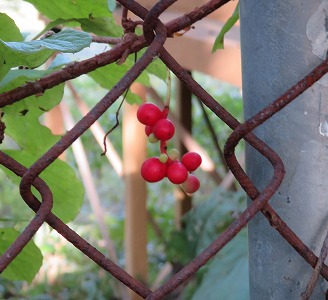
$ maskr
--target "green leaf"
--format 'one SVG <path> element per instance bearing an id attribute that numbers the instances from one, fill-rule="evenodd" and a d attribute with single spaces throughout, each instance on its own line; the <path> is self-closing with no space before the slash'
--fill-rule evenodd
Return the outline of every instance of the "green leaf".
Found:
<path id="1" fill-rule="evenodd" d="M 134 63 L 134 55 L 130 55 L 122 65 L 118 65 L 114 63 L 100 68 L 94 71 L 89 73 L 88 75 L 104 88 L 108 89 L 108 90 L 112 89 L 115 84 L 127 73 Z M 149 77 L 149 73 L 159 77 L 165 81 L 166 75 L 166 68 L 164 64 L 158 59 L 150 64 L 145 71 L 140 74 L 136 81 L 146 86 L 150 86 Z M 126 100 L 131 104 L 136 103 L 140 103 L 140 97 L 132 93 L 128 93 Z"/>
<path id="2" fill-rule="evenodd" d="M 194 258 L 195 248 L 195 244 L 197 243 L 191 243 L 185 233 L 186 232 L 180 231 L 173 231 L 170 236 L 170 237 L 167 242 L 166 249 L 167 260 L 172 262 L 176 261 L 183 265 L 187 264 L 190 261 Z M 188 247 L 185 246 L 188 245 Z"/>
<path id="3" fill-rule="evenodd" d="M 87 32 L 91 32 L 97 35 L 104 36 L 112 36 L 121 37 L 123 34 L 123 30 L 121 26 L 117 26 L 112 16 L 94 17 L 90 14 L 89 18 L 73 18 L 67 19 L 59 18 L 49 23 L 34 39 L 38 38 L 46 32 L 59 25 L 65 24 L 68 26 L 76 26 L 80 25 L 83 30 Z"/>
<path id="4" fill-rule="evenodd" d="M 167 70 L 165 64 L 158 58 L 156 58 L 149 64 L 145 71 L 149 74 L 155 75 L 157 77 L 165 81 L 166 79 L 167 74 Z M 140 58 L 146 50 L 147 49 L 142 49 L 142 50 L 138 52 L 138 58 Z M 129 58 L 131 57 L 130 55 Z M 134 59 L 133 62 L 134 64 Z"/>
<path id="5" fill-rule="evenodd" d="M 3 108 L 4 115 L 3 119 L 6 125 L 6 134 L 16 142 L 20 150 L 5 150 L 6 153 L 18 161 L 24 166 L 29 167 L 52 146 L 61 138 L 61 137 L 52 135 L 50 130 L 39 123 L 39 118 L 45 111 L 49 110 L 59 103 L 63 95 L 63 84 L 46 91 L 41 97 L 31 96 L 12 105 Z M 58 160 L 51 164 L 40 176 L 49 185 L 54 197 L 54 206 L 52 211 L 66 223 L 74 219 L 78 213 L 82 205 L 84 193 L 83 185 L 77 178 L 72 168 L 67 164 Z M 7 170 L 3 168 L 7 176 L 15 183 L 19 184 L 19 178 Z M 21 76 L 14 81 L 11 82 L 12 86 L 20 85 Z"/>
<path id="6" fill-rule="evenodd" d="M 239 3 L 238 3 L 232 15 L 227 21 L 222 28 L 215 41 L 212 50 L 212 52 L 214 52 L 218 49 L 223 49 L 224 47 L 224 37 L 227 32 L 231 29 L 238 20 L 239 18 Z"/>
<path id="7" fill-rule="evenodd" d="M 62 98 L 63 94 L 64 85 L 62 84 L 48 90 L 47 90 L 41 95 L 34 95 L 26 98 L 12 105 L 4 107 L 2 110 L 6 115 L 4 119 L 8 126 L 7 125 L 6 133 L 9 134 L 11 126 L 14 128 L 17 126 L 22 126 L 19 129 L 24 131 L 24 126 L 30 124 L 30 126 L 39 126 L 40 124 L 38 120 L 41 115 L 46 111 L 48 111 L 60 102 Z M 19 86 L 21 86 L 25 77 L 24 75 L 29 74 L 32 76 L 37 76 L 38 72 L 29 72 L 7 83 L 3 90 L 5 90 Z M 26 118 L 21 119 L 22 111 L 26 111 L 30 113 L 28 113 Z M 21 133 L 23 131 L 20 131 L 15 138 L 19 139 L 24 138 Z M 44 152 L 49 145 L 43 146 L 43 143 L 39 143 L 42 148 Z M 35 149 L 36 145 L 30 148 Z M 33 128 L 32 131 L 30 134 L 33 134 Z"/>
<path id="8" fill-rule="evenodd" d="M 23 41 L 23 38 L 18 27 L 17 27 L 15 23 L 9 16 L 4 13 L 0 13 L 0 39 L 4 41 Z"/>
<path id="9" fill-rule="evenodd" d="M 123 36 L 123 30 L 121 26 L 116 25 L 114 19 L 111 17 L 100 17 L 96 18 L 92 16 L 88 17 L 90 18 L 82 18 L 76 19 L 81 25 L 81 26 L 84 31 L 91 32 L 97 35 L 102 36 L 110 36 L 119 37 Z"/>
<path id="10" fill-rule="evenodd" d="M 66 163 L 57 159 L 41 173 L 40 177 L 44 180 L 51 190 L 53 195 L 53 205 L 52 212 L 64 222 L 67 223 L 73 220 L 77 215 L 82 207 L 84 196 L 84 189 L 82 183 L 77 177 L 73 169 Z M 26 151 L 10 150 L 5 150 L 4 152 L 16 160 L 24 166 L 28 167 L 38 159 L 38 157 Z M 19 182 L 18 178 L 7 170 L 3 169 L 7 176 L 14 182 L 18 184 Z"/>
<path id="11" fill-rule="evenodd" d="M 0 78 L 1 80 L 8 71 L 8 69 L 22 65 L 31 68 L 36 68 L 42 64 L 56 51 L 67 52 L 72 53 L 77 52 L 90 45 L 92 40 L 90 35 L 87 33 L 78 31 L 71 29 L 66 29 L 45 39 L 26 42 L 5 42 L 0 40 L 0 53 L 2 53 L 2 58 L 0 62 Z"/>
<path id="12" fill-rule="evenodd" d="M 193 241 L 197 243 L 195 255 L 197 255 L 207 247 L 233 220 L 233 216 L 239 213 L 244 207 L 244 195 L 239 192 L 229 192 L 223 189 L 219 188 L 214 191 L 214 193 L 207 199 L 186 215 L 186 224 L 187 222 L 186 232 L 191 242 Z"/>
<path id="13" fill-rule="evenodd" d="M 66 19 L 77 18 L 87 18 L 91 15 L 94 17 L 99 17 L 112 15 L 108 9 L 108 5 L 107 1 L 103 0 L 94 0 L 90 1 L 82 0 L 59 0 L 55 1 L 33 0 L 25 0 L 32 4 L 36 7 L 38 11 L 52 20 L 60 18 Z"/>
<path id="14" fill-rule="evenodd" d="M 130 68 L 132 64 L 130 60 L 127 60 L 124 64 L 118 65 L 114 63 L 100 68 L 88 74 L 92 79 L 96 81 L 99 85 L 106 89 L 110 90 L 126 73 Z M 140 103 L 140 98 L 136 95 L 130 92 L 129 92 L 126 99 L 129 103 Z M 144 73 L 139 76 L 138 81 L 145 85 L 149 86 L 148 76 Z"/>
<path id="15" fill-rule="evenodd" d="M 214 259 L 208 264 L 206 272 L 203 275 L 201 283 L 191 299 L 192 300 L 204 299 L 211 300 L 223 299 L 228 300 L 248 300 L 249 298 L 248 260 L 247 243 L 247 231 L 244 229 L 218 253 Z"/>
<path id="16" fill-rule="evenodd" d="M 12 262 L 1 274 L 1 276 L 7 279 L 12 280 L 24 280 L 30 283 L 33 279 L 40 268 L 42 264 L 43 257 L 40 250 L 33 241 L 30 241 L 22 251 Z M 11 228 L 0 228 L 0 254 L 1 256 L 16 239 L 21 233 Z"/>
<path id="17" fill-rule="evenodd" d="M 14 70 L 10 70 L 2 80 L 0 83 L 0 93 L 2 93 L 10 90 L 18 86 L 24 85 L 27 82 L 36 80 L 54 71 L 49 69 L 45 71 L 44 70 L 22 69 L 16 69 Z"/>

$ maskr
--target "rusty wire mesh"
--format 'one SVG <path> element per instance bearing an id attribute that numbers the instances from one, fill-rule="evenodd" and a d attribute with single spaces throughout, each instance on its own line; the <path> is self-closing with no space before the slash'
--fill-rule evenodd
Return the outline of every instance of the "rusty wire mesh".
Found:
<path id="1" fill-rule="evenodd" d="M 69 65 L 61 70 L 44 77 L 35 82 L 30 82 L 23 86 L 2 94 L 0 98 L 0 108 L 21 100 L 31 95 L 41 93 L 59 84 L 94 70 L 102 66 L 115 62 L 128 53 L 134 53 L 145 47 L 148 49 L 128 72 L 93 108 L 88 114 L 84 117 L 57 143 L 52 147 L 28 169 L 4 153 L 0 151 L 0 162 L 3 166 L 21 177 L 20 191 L 22 198 L 35 213 L 35 216 L 17 239 L 0 258 L 0 271 L 4 270 L 20 252 L 30 240 L 44 222 L 48 224 L 77 248 L 101 267 L 140 296 L 146 299 L 162 299 L 195 274 L 202 266 L 222 249 L 232 238 L 238 234 L 257 213 L 262 212 L 274 229 L 314 268 L 317 264 L 318 258 L 286 224 L 268 202 L 280 185 L 284 177 L 284 166 L 278 155 L 267 145 L 253 134 L 252 131 L 290 103 L 328 72 L 328 59 L 322 63 L 268 106 L 247 121 L 241 124 L 200 86 L 191 76 L 163 47 L 166 39 L 175 33 L 186 28 L 222 6 L 230 0 L 213 0 L 200 7 L 165 24 L 158 19 L 159 15 L 177 0 L 161 0 L 148 11 L 135 1 L 117 0 L 123 6 L 122 25 L 125 30 L 125 35 L 120 43 L 110 50 L 89 59 Z M 131 276 L 96 249 L 52 213 L 52 194 L 46 183 L 37 176 L 44 170 L 97 120 L 124 92 L 140 74 L 158 55 L 168 68 L 210 109 L 233 130 L 225 145 L 224 155 L 228 166 L 246 193 L 253 201 L 227 229 L 207 248 L 158 289 L 153 291 Z M 274 171 L 273 177 L 264 190 L 259 192 L 235 158 L 234 149 L 242 138 L 270 161 Z M 131 11 L 143 20 L 144 36 L 137 37 L 134 33 L 136 23 L 126 18 L 127 11 Z M 328 281 L 328 267 L 321 261 L 321 275 Z M 38 190 L 42 198 L 41 202 L 32 194 L 31 189 L 32 185 Z M 1 126 L 1 135 L 3 135 L 3 126 Z"/>

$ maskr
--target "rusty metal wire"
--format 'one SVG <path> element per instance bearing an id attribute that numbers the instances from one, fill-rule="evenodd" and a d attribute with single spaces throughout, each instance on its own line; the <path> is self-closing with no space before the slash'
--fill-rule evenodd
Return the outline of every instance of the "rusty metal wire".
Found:
<path id="1" fill-rule="evenodd" d="M 66 81 L 72 79 L 118 60 L 126 53 L 134 53 L 145 47 L 146 51 L 142 56 L 117 84 L 98 102 L 88 114 L 84 117 L 58 142 L 52 147 L 28 169 L 7 155 L 0 151 L 0 164 L 21 177 L 20 191 L 23 199 L 36 214 L 19 237 L 0 258 L 0 273 L 4 270 L 26 245 L 45 221 L 78 249 L 109 273 L 144 299 L 162 299 L 187 280 L 230 241 L 235 236 L 240 232 L 257 213 L 262 212 L 269 222 L 294 249 L 315 269 L 318 258 L 288 226 L 268 203 L 270 199 L 277 190 L 283 180 L 285 171 L 284 166 L 279 156 L 267 145 L 253 134 L 253 130 L 294 100 L 328 72 L 328 60 L 326 60 L 273 102 L 247 121 L 241 124 L 195 81 L 191 76 L 166 50 L 163 46 L 167 38 L 198 21 L 228 2 L 229 0 L 213 0 L 176 19 L 164 24 L 157 17 L 177 0 L 161 0 L 149 11 L 135 1 L 117 0 L 125 9 L 131 11 L 143 21 L 144 36 L 139 37 L 131 33 L 127 28 L 125 37 L 110 50 L 92 58 L 66 66 L 61 70 L 0 95 L 0 108 L 14 103 L 34 94 L 42 93 L 46 90 Z M 132 83 L 153 60 L 157 55 L 164 63 L 199 99 L 203 103 L 233 130 L 226 143 L 224 154 L 228 166 L 248 196 L 253 200 L 250 206 L 208 247 L 162 286 L 153 292 L 139 281 L 131 276 L 96 249 L 60 220 L 51 212 L 52 204 L 52 194 L 48 186 L 38 176 L 44 170 L 95 122 L 129 87 Z M 238 162 L 234 153 L 236 145 L 243 139 L 271 162 L 273 169 L 273 177 L 263 191 L 259 192 Z M 320 267 L 320 274 L 328 280 L 328 266 L 323 263 Z M 33 195 L 31 189 L 32 185 L 40 192 L 42 203 Z"/>

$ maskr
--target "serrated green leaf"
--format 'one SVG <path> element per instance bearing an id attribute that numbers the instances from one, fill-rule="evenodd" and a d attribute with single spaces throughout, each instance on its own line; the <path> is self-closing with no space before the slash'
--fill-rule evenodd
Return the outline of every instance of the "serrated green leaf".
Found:
<path id="1" fill-rule="evenodd" d="M 22 251 L 12 262 L 1 274 L 1 276 L 7 279 L 12 280 L 24 280 L 30 283 L 33 279 L 40 268 L 42 264 L 43 257 L 40 250 L 33 241 L 30 241 Z M 20 234 L 19 232 L 11 228 L 0 228 L 0 255 L 4 253 L 8 248 L 16 239 Z"/>
<path id="2" fill-rule="evenodd" d="M 37 9 L 39 11 L 50 19 L 53 20 L 60 18 L 66 19 L 77 18 L 87 18 L 91 15 L 94 17 L 99 17 L 112 15 L 108 9 L 108 5 L 107 1 L 103 0 L 94 0 L 90 1 L 80 0 L 59 0 L 55 1 L 33 0 L 25 0 L 34 5 Z"/>
<path id="3" fill-rule="evenodd" d="M 23 41 L 23 38 L 18 27 L 17 27 L 15 23 L 9 16 L 4 13 L 0 13 L 0 39 L 4 41 L 10 42 L 11 41 Z"/>
<path id="4" fill-rule="evenodd" d="M 231 29 L 238 20 L 239 18 L 239 3 L 238 3 L 232 15 L 227 21 L 221 29 L 214 43 L 212 50 L 212 52 L 214 52 L 219 49 L 224 49 L 224 37 L 227 32 Z"/>

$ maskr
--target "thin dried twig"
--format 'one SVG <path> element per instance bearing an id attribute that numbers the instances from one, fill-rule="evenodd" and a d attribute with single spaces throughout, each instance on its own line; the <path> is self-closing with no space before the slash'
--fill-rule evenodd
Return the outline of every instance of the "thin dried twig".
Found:
<path id="1" fill-rule="evenodd" d="M 103 139 L 104 150 L 101 154 L 101 156 L 105 155 L 107 152 L 107 145 L 106 140 L 109 134 L 115 130 L 119 125 L 120 124 L 119 119 L 119 113 L 122 106 L 125 100 L 127 94 L 129 90 L 128 88 L 124 94 L 124 95 L 116 112 L 116 122 L 112 128 L 108 131 L 106 133 Z"/>
<path id="2" fill-rule="evenodd" d="M 321 249 L 320 256 L 319 256 L 316 264 L 312 274 L 305 291 L 301 294 L 301 300 L 306 300 L 310 299 L 320 274 L 324 262 L 327 257 L 328 253 L 328 231 L 322 247 Z"/>

